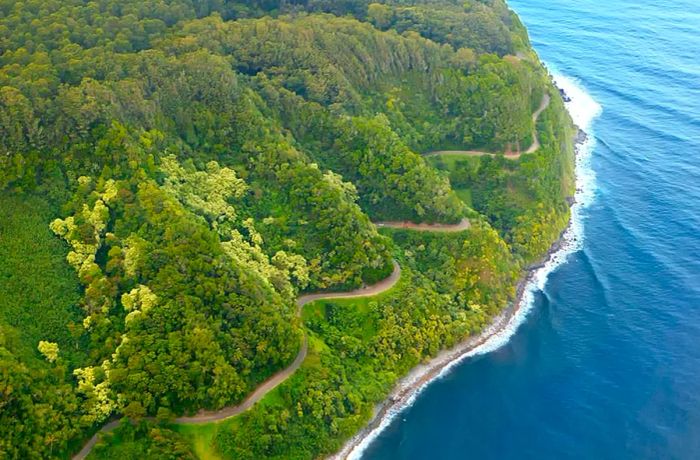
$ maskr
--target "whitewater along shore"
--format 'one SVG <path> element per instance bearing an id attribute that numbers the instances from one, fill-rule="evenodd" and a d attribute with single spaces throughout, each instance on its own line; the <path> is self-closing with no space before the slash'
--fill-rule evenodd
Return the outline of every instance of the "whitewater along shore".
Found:
<path id="1" fill-rule="evenodd" d="M 523 276 L 517 284 L 515 298 L 503 311 L 493 318 L 489 326 L 477 335 L 469 337 L 452 348 L 441 352 L 428 362 L 417 366 L 398 382 L 386 399 L 375 407 L 374 416 L 366 426 L 345 444 L 339 452 L 328 458 L 334 460 L 342 460 L 358 458 L 370 441 L 390 423 L 394 416 L 403 409 L 411 405 L 416 396 L 429 384 L 441 376 L 450 368 L 470 356 L 473 351 L 507 329 L 513 320 L 525 305 L 525 294 L 529 285 L 534 282 L 538 272 L 546 267 L 549 262 L 569 243 L 565 237 L 572 223 L 570 218 L 568 225 L 540 260 L 526 268 Z M 586 143 L 587 134 L 579 129 L 575 141 L 575 151 L 577 155 L 580 148 Z M 571 207 L 575 202 L 573 197 L 567 200 Z"/>
<path id="2" fill-rule="evenodd" d="M 344 448 L 331 458 L 344 459 L 353 454 L 356 448 L 396 412 L 410 403 L 423 387 L 439 376 L 445 370 L 463 359 L 472 351 L 506 328 L 522 306 L 524 293 L 538 270 L 543 267 L 549 259 L 561 249 L 563 240 L 561 235 L 540 262 L 527 268 L 525 275 L 518 284 L 514 302 L 493 319 L 492 323 L 478 335 L 467 339 L 452 349 L 443 351 L 426 364 L 419 365 L 400 381 L 386 400 L 375 408 L 375 415 L 370 423 L 346 444 Z M 240 405 L 229 406 L 216 411 L 201 411 L 193 416 L 176 418 L 173 422 L 183 424 L 199 424 L 219 421 L 238 415 L 251 407 L 290 376 L 300 367 L 306 356 L 308 347 L 306 335 L 304 335 L 301 347 L 293 363 L 264 382 L 247 398 Z M 366 297 L 376 295 L 392 288 L 399 280 L 402 269 L 394 259 L 393 264 L 394 270 L 390 276 L 374 285 L 362 287 L 356 290 L 347 292 L 322 292 L 300 296 L 297 300 L 297 315 L 301 315 L 302 307 L 307 303 L 322 299 Z M 470 228 L 470 221 L 466 218 L 456 224 L 418 224 L 406 222 L 376 222 L 377 227 L 401 228 L 419 231 L 448 232 L 458 232 Z M 73 456 L 72 460 L 81 460 L 87 457 L 98 440 L 99 435 L 114 430 L 121 421 L 113 419 L 94 434 L 78 453 Z M 580 130 L 576 140 L 576 150 L 586 139 L 586 134 Z M 549 104 L 549 97 L 532 117 L 536 120 L 539 115 Z"/>

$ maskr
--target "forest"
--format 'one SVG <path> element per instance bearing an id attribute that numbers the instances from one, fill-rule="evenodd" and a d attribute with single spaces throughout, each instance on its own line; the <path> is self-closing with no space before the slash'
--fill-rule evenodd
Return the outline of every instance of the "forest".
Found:
<path id="1" fill-rule="evenodd" d="M 0 0 L 0 259 L 0 458 L 71 458 L 106 423 L 120 419 L 119 428 L 103 435 L 88 458 L 315 458 L 335 452 L 371 418 L 373 408 L 409 369 L 482 329 L 514 299 L 516 285 L 524 270 L 542 257 L 567 224 L 573 187 L 573 126 L 557 90 L 530 45 L 524 26 L 502 0 L 206 0 Z M 174 424 L 175 417 L 236 405 L 296 358 L 303 340 L 308 339 L 308 354 L 298 371 L 249 410 L 215 425 Z M 391 274 L 394 260 L 402 267 L 397 286 L 372 298 L 314 301 L 297 314 L 296 298 L 306 293 L 348 291 L 381 281 Z M 467 218 L 472 225 L 463 231 L 448 233 L 377 227 L 381 220 L 453 225 Z M 477 150 L 492 153 L 471 157 L 425 155 L 437 150 Z M 501 152 L 524 152 L 536 133 L 540 148 L 513 161 Z M 535 121 L 532 115 L 547 94 L 552 101 Z"/>

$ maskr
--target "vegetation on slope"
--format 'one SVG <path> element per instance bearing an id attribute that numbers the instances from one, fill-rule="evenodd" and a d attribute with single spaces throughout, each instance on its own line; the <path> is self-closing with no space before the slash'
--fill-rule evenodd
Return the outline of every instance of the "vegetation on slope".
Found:
<path id="1" fill-rule="evenodd" d="M 387 394 L 397 379 L 424 359 L 437 353 L 440 349 L 454 345 L 467 335 L 479 332 L 512 296 L 518 272 L 505 245 L 491 229 L 476 227 L 464 233 L 454 235 L 397 231 L 393 233 L 398 244 L 403 274 L 402 282 L 387 294 L 363 300 L 337 300 L 320 302 L 306 307 L 303 320 L 311 335 L 314 353 L 296 375 L 283 384 L 275 401 L 257 406 L 240 417 L 235 426 L 220 426 L 210 448 L 224 458 L 314 458 L 334 452 L 350 436 L 368 422 L 375 404 Z"/>
<path id="2" fill-rule="evenodd" d="M 501 1 L 220 1 L 0 1 L 0 254 L 7 263 L 0 270 L 0 422 L 0 457 L 65 458 L 110 417 L 125 415 L 136 421 L 152 415 L 162 420 L 239 402 L 261 382 L 294 359 L 303 327 L 312 335 L 310 356 L 299 371 L 253 410 L 218 427 L 186 432 L 200 451 L 236 458 L 309 458 L 333 451 L 368 419 L 371 408 L 411 366 L 481 329 L 512 297 L 521 267 L 540 256 L 562 229 L 568 214 L 565 198 L 572 193 L 571 125 L 558 96 L 540 118 L 538 133 L 543 148 L 516 161 L 484 157 L 475 162 L 428 163 L 420 153 L 445 148 L 521 150 L 532 142 L 532 113 L 552 84 L 529 48 L 523 27 Z M 172 430 L 148 425 L 125 425 L 92 455 L 168 457 L 168 448 L 186 458 L 190 447 Z M 398 256 L 407 276 L 400 288 L 376 299 L 335 301 L 307 307 L 303 320 L 296 319 L 294 301 L 299 292 L 350 289 L 382 279 L 392 271 L 391 256 Z M 395 231 L 378 232 L 370 220 L 454 223 L 467 216 L 474 220 L 471 230 L 449 235 Z"/>
<path id="3" fill-rule="evenodd" d="M 66 382 L 68 368 L 81 365 L 85 358 L 84 341 L 80 339 L 82 329 L 80 312 L 76 305 L 80 297 L 78 280 L 65 260 L 67 248 L 52 236 L 47 224 L 52 215 L 51 207 L 38 196 L 6 194 L 0 197 L 0 327 L 0 453 L 7 458 L 23 458 L 30 452 L 42 452 L 60 454 L 65 448 L 65 440 L 81 436 L 80 424 L 73 415 L 78 405 L 78 399 L 73 387 Z M 58 346 L 59 354 L 57 359 L 50 353 L 53 362 L 49 363 L 43 359 L 38 347 L 41 340 Z"/>

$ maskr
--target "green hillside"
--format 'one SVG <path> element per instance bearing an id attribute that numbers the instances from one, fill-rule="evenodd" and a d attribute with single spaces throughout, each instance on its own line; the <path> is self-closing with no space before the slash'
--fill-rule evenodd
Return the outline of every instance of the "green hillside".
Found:
<path id="1" fill-rule="evenodd" d="M 566 198 L 573 193 L 573 128 L 558 93 L 531 48 L 523 26 L 502 0 L 403 0 L 372 2 L 361 0 L 154 1 L 0 0 L 0 309 L 0 458 L 70 458 L 107 420 L 129 418 L 94 448 L 90 458 L 313 458 L 334 452 L 370 419 L 372 407 L 386 396 L 395 381 L 423 360 L 477 332 L 512 300 L 521 270 L 544 254 L 569 219 Z M 310 349 L 299 370 L 246 413 L 214 425 L 176 425 L 173 418 L 239 404 L 266 380 L 293 362 L 305 337 Z M 392 259 L 403 269 L 397 286 L 377 296 L 310 303 L 299 317 L 295 301 L 303 293 L 352 290 L 379 282 L 392 274 Z M 403 221 L 426 224 L 455 224 L 469 218 L 470 228 L 457 232 L 379 229 L 372 222 Z M 478 150 L 486 153 L 476 158 L 425 157 L 435 150 Z M 501 152 L 524 152 L 536 139 L 541 147 L 514 160 Z M 547 94 L 552 98 L 541 116 L 532 118 Z"/>

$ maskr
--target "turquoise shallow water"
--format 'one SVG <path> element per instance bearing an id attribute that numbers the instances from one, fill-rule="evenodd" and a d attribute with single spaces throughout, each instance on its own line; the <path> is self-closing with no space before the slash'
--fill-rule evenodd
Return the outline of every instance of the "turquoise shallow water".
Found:
<path id="1" fill-rule="evenodd" d="M 700 57 L 700 1 L 663 2 L 648 0 L 511 0 L 511 4 L 528 27 L 534 47 L 553 72 L 590 95 L 603 110 L 588 128 L 595 138 L 590 159 L 580 166 L 587 207 L 580 211 L 582 245 L 535 291 L 530 313 L 509 341 L 496 351 L 468 359 L 425 389 L 364 451 L 363 459 L 450 459 L 483 458 L 516 459 L 700 459 Z M 592 111 L 581 98 L 573 102 L 573 110 Z"/>

